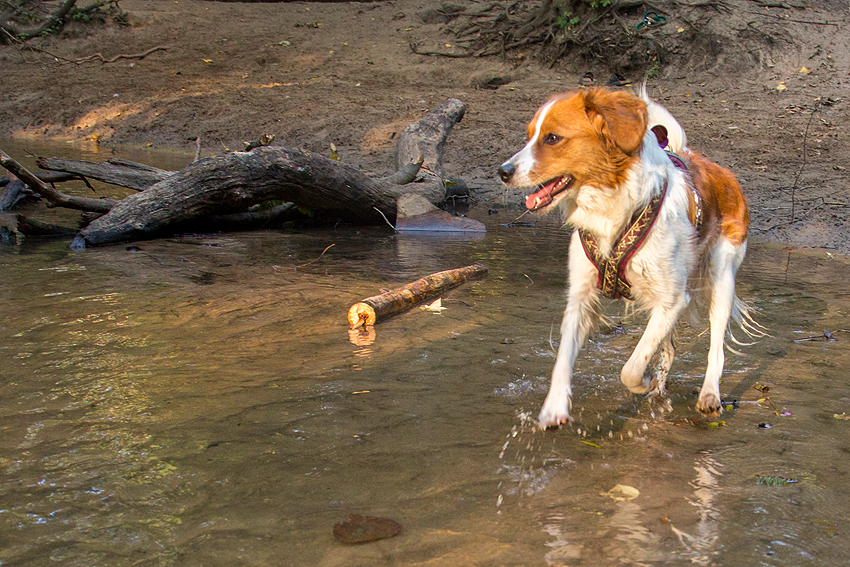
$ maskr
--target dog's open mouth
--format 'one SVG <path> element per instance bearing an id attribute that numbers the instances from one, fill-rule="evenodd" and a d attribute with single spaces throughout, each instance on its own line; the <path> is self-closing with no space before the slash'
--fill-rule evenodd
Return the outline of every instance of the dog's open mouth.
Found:
<path id="1" fill-rule="evenodd" d="M 574 181 L 573 175 L 566 175 L 557 177 L 543 184 L 539 185 L 536 191 L 527 197 L 526 202 L 527 209 L 531 211 L 536 211 L 552 203 L 554 196 L 570 188 Z"/>

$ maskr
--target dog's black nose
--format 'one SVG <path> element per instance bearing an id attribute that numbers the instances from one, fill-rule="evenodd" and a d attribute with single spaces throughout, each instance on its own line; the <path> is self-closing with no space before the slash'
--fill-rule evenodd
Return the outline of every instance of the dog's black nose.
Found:
<path id="1" fill-rule="evenodd" d="M 515 166 L 507 162 L 498 167 L 498 173 L 502 181 L 506 183 L 509 181 L 515 172 Z"/>

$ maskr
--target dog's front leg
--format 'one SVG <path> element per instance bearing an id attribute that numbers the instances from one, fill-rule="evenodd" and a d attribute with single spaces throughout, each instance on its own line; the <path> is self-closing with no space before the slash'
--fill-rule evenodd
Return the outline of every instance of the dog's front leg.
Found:
<path id="1" fill-rule="evenodd" d="M 556 427 L 570 421 L 571 397 L 571 380 L 573 367 L 576 357 L 588 334 L 598 318 L 597 308 L 598 302 L 596 285 L 597 273 L 595 268 L 587 259 L 583 252 L 578 236 L 573 234 L 570 249 L 569 273 L 570 283 L 567 306 L 561 323 L 561 337 L 549 391 L 538 417 L 538 423 L 541 428 Z"/>

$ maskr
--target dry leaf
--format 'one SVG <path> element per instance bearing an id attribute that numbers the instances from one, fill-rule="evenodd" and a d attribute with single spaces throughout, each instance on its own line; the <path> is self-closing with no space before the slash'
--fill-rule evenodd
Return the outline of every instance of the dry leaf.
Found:
<path id="1" fill-rule="evenodd" d="M 787 88 L 784 83 L 785 82 L 781 82 L 777 85 L 776 89 L 780 91 L 783 91 L 787 89 Z"/>
<path id="2" fill-rule="evenodd" d="M 441 302 L 441 298 L 439 298 L 429 305 L 420 307 L 423 310 L 429 311 L 440 314 L 439 313 L 448 308 L 442 307 Z"/>
<path id="3" fill-rule="evenodd" d="M 616 486 L 604 494 L 616 501 L 629 501 L 638 497 L 640 493 L 636 488 L 626 485 L 617 484 Z"/>

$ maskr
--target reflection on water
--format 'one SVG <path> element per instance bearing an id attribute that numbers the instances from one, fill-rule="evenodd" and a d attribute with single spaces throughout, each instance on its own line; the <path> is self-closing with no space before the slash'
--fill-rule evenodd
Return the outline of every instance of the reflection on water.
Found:
<path id="1" fill-rule="evenodd" d="M 196 236 L 139 243 L 137 252 L 120 246 L 71 253 L 63 242 L 0 247 L 0 366 L 3 370 L 0 408 L 0 565 L 473 565 L 758 565 L 843 564 L 850 560 L 847 517 L 850 423 L 833 417 L 849 410 L 848 333 L 835 332 L 836 341 L 793 341 L 848 327 L 848 263 L 836 257 L 754 244 L 740 276 L 740 295 L 750 301 L 773 336 L 728 359 L 723 395 L 740 402 L 718 419 L 702 419 L 693 410 L 709 344 L 702 327 L 683 325 L 669 383 L 670 399 L 652 403 L 629 394 L 618 380 L 620 366 L 640 337 L 641 321 L 623 319 L 618 306 L 609 306 L 615 326 L 602 328 L 581 353 L 576 369 L 574 425 L 555 432 L 539 432 L 532 422 L 546 392 L 564 299 L 566 235 L 551 226 L 508 228 L 488 219 L 488 236 L 476 241 L 434 241 L 399 238 L 382 229 Z M 345 314 L 352 302 L 430 273 L 477 262 L 489 266 L 489 276 L 446 293 L 440 315 L 416 309 L 380 324 L 368 335 L 349 336 Z M 333 524 L 352 514 L 388 517 L 404 524 L 400 537 L 362 546 L 343 546 L 332 537 Z M 616 484 L 636 487 L 640 497 L 618 503 L 605 495 Z M 799 481 L 785 486 L 758 485 L 754 475 L 784 476 Z M 769 385 L 767 395 L 752 386 Z"/>

